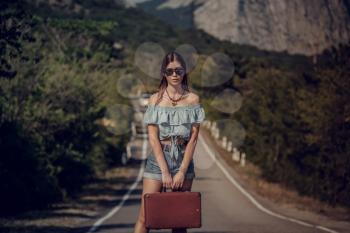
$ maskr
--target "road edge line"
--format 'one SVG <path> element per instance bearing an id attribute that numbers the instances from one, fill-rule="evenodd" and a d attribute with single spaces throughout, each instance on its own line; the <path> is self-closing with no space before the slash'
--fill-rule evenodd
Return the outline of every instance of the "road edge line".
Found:
<path id="1" fill-rule="evenodd" d="M 263 206 L 247 191 L 237 182 L 227 170 L 220 162 L 216 157 L 211 148 L 210 148 L 205 140 L 201 134 L 199 134 L 199 139 L 201 143 L 202 143 L 209 154 L 209 155 L 213 160 L 226 176 L 231 183 L 249 200 L 260 210 L 265 213 L 271 216 L 299 224 L 305 226 L 319 229 L 327 232 L 334 233 L 340 233 L 338 232 L 323 226 L 311 224 L 300 220 L 285 216 L 274 212 L 268 209 Z"/>
<path id="2" fill-rule="evenodd" d="M 126 200 L 127 200 L 130 198 L 130 194 L 135 190 L 138 185 L 141 180 L 142 182 L 142 177 L 144 170 L 144 166 L 145 162 L 144 158 L 141 163 L 140 169 L 137 177 L 135 181 L 131 186 L 128 191 L 123 197 L 119 204 L 116 206 L 105 215 L 97 220 L 92 226 L 86 233 L 91 233 L 96 231 L 101 225 L 104 222 L 118 212 L 123 206 Z M 146 145 L 146 150 L 144 146 L 143 147 L 142 153 L 144 154 L 147 150 L 147 146 Z M 146 139 L 142 140 L 145 141 L 145 140 Z M 144 157 L 144 156 L 145 155 L 141 156 Z M 146 142 L 147 144 L 147 139 Z"/>

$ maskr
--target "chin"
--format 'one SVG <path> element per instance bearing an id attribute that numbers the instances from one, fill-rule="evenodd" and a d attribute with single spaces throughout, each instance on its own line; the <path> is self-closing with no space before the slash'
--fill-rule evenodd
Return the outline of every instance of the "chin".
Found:
<path id="1" fill-rule="evenodd" d="M 176 83 L 173 82 L 169 83 L 173 86 L 181 86 L 181 82 L 174 82 Z"/>

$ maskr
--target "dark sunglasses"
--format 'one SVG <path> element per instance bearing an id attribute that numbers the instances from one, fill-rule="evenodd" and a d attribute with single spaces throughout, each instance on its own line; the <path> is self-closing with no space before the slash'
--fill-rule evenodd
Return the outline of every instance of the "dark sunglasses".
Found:
<path id="1" fill-rule="evenodd" d="M 185 70 L 182 68 L 177 68 L 173 69 L 171 68 L 167 68 L 164 73 L 168 76 L 171 76 L 175 70 L 176 75 L 177 75 L 181 76 L 185 74 Z"/>

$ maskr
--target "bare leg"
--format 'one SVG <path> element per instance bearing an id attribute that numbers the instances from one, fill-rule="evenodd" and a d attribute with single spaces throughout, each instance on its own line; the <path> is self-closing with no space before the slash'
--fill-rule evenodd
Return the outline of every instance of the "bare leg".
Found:
<path id="1" fill-rule="evenodd" d="M 143 178 L 143 188 L 141 200 L 141 206 L 139 210 L 138 220 L 137 221 L 135 225 L 134 232 L 135 233 L 147 233 L 150 231 L 145 228 L 144 203 L 143 198 L 143 197 L 145 193 L 149 193 L 160 192 L 162 188 L 162 181 L 153 179 L 145 178 Z"/>
<path id="2" fill-rule="evenodd" d="M 191 191 L 191 190 L 193 179 L 185 179 L 183 185 L 181 189 L 181 191 Z M 185 228 L 182 228 L 178 229 L 172 229 L 172 233 L 187 233 L 187 229 Z"/>

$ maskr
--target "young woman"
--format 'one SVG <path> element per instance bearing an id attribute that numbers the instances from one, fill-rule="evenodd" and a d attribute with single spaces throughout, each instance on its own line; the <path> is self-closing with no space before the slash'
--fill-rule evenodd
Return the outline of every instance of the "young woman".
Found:
<path id="1" fill-rule="evenodd" d="M 143 187 L 141 205 L 137 222 L 135 226 L 134 233 L 144 233 L 149 231 L 145 227 L 145 222 L 143 196 L 147 193 L 160 192 L 164 187 L 179 191 L 191 191 L 192 183 L 195 176 L 193 158 L 193 154 L 197 141 L 200 125 L 206 116 L 203 108 L 200 103 L 198 95 L 190 92 L 187 83 L 186 65 L 181 55 L 175 52 L 170 52 L 164 57 L 161 68 L 161 81 L 158 92 L 154 94 L 150 97 L 148 107 L 144 116 L 144 123 L 148 125 L 149 141 L 153 151 L 148 156 L 143 176 Z M 172 232 L 186 232 L 186 229 L 173 229 Z"/>

